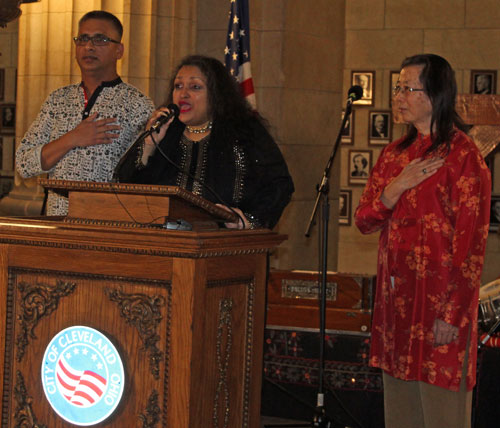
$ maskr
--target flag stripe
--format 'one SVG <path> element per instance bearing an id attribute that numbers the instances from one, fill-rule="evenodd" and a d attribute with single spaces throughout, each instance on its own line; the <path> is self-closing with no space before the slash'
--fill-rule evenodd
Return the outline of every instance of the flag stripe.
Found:
<path id="1" fill-rule="evenodd" d="M 247 96 L 254 93 L 253 80 L 251 79 L 246 79 L 246 80 L 240 83 L 240 86 L 245 97 L 246 96 Z"/>
<path id="2" fill-rule="evenodd" d="M 95 401 L 93 397 L 81 390 L 77 390 L 79 391 L 76 391 L 72 399 L 72 402 L 75 403 L 75 397 L 78 398 L 82 398 L 88 403 L 93 404 Z"/>
<path id="3" fill-rule="evenodd" d="M 82 386 L 87 387 L 93 390 L 98 396 L 102 395 L 102 391 L 101 388 L 89 381 L 85 380 L 82 379 L 80 382 L 80 386 Z"/>
<path id="4" fill-rule="evenodd" d="M 63 357 L 62 357 L 59 362 L 59 366 L 60 368 L 64 373 L 69 378 L 77 381 L 81 376 L 82 374 L 83 373 L 72 369 L 66 362 Z M 69 367 L 67 369 L 66 365 L 67 366 Z"/>
<path id="5" fill-rule="evenodd" d="M 250 42 L 249 11 L 248 0 L 231 0 L 231 5 L 229 17 L 227 40 L 225 50 L 225 61 L 226 67 L 236 80 L 240 83 L 240 87 L 243 95 L 252 106 L 256 109 L 255 96 L 255 92 L 253 86 L 250 57 Z"/>
<path id="6" fill-rule="evenodd" d="M 56 368 L 56 376 L 60 390 L 64 397 L 70 402 L 75 405 L 85 407 L 91 406 L 101 398 L 106 388 L 107 383 L 106 379 L 97 373 L 90 370 L 80 371 L 74 369 L 62 356 L 60 359 Z"/>
<path id="7" fill-rule="evenodd" d="M 95 381 L 97 381 L 101 383 L 105 386 L 107 382 L 106 381 L 103 377 L 98 374 L 94 372 L 88 370 L 84 372 L 82 377 L 84 378 L 88 376 L 89 376 L 95 379 Z"/>
<path id="8" fill-rule="evenodd" d="M 57 378 L 59 382 L 63 388 L 69 391 L 74 391 L 76 387 L 68 384 L 65 382 L 59 374 L 57 374 Z"/>

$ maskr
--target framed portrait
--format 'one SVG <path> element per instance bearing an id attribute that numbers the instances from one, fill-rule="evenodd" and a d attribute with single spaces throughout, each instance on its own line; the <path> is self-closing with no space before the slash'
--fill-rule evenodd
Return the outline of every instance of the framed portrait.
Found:
<path id="1" fill-rule="evenodd" d="M 363 94 L 361 99 L 354 102 L 354 105 L 374 105 L 375 83 L 375 71 L 352 71 L 351 81 L 352 85 L 356 85 L 360 86 L 363 90 Z"/>
<path id="2" fill-rule="evenodd" d="M 471 70 L 471 74 L 470 93 L 475 94 L 496 94 L 496 88 L 497 70 Z"/>
<path id="3" fill-rule="evenodd" d="M 339 193 L 339 224 L 348 226 L 351 225 L 351 220 L 352 198 L 352 191 L 348 189 L 341 189 Z"/>
<path id="4" fill-rule="evenodd" d="M 353 136 L 354 126 L 354 110 L 352 110 L 350 115 L 341 133 L 341 143 L 344 144 L 352 145 L 354 142 Z M 342 110 L 341 119 L 343 121 L 345 113 L 345 110 Z"/>
<path id="5" fill-rule="evenodd" d="M 492 231 L 498 231 L 500 227 L 500 195 L 493 195 L 493 193 L 491 197 L 490 220 L 490 226 L 489 230 Z"/>
<path id="6" fill-rule="evenodd" d="M 397 84 L 399 80 L 399 76 L 400 72 L 398 71 L 390 71 L 389 99 L 389 105 L 392 106 L 393 92 L 393 88 L 398 85 Z"/>
<path id="7" fill-rule="evenodd" d="M 387 145 L 392 138 L 392 120 L 390 111 L 370 111 L 369 114 L 369 130 L 368 128 L 369 144 L 372 145 Z"/>
<path id="8" fill-rule="evenodd" d="M 5 104 L 0 106 L 0 129 L 1 133 L 6 134 L 13 134 L 15 129 L 15 104 Z"/>
<path id="9" fill-rule="evenodd" d="M 5 69 L 1 68 L 0 69 L 0 101 L 2 101 L 4 100 L 5 92 Z"/>
<path id="10" fill-rule="evenodd" d="M 367 182 L 372 165 L 372 150 L 354 150 L 350 149 L 348 155 L 348 160 L 349 164 L 348 171 L 348 185 L 363 185 Z"/>

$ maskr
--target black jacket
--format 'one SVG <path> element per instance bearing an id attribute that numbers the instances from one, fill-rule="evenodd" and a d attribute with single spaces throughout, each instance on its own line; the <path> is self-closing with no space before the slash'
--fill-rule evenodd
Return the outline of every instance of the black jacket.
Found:
<path id="1" fill-rule="evenodd" d="M 210 201 L 241 209 L 245 215 L 254 226 L 271 228 L 276 224 L 289 201 L 294 190 L 293 183 L 284 159 L 278 147 L 264 126 L 256 119 L 250 119 L 247 127 L 238 131 L 226 124 L 214 123 L 205 154 L 205 168 L 202 180 L 204 184 L 200 195 Z M 170 126 L 163 140 L 159 143 L 159 147 L 176 166 L 172 165 L 157 149 L 149 160 L 146 168 L 137 168 L 137 160 L 140 155 L 139 145 L 128 152 L 117 172 L 120 182 L 168 185 L 179 185 L 181 177 L 185 175 L 190 166 L 186 165 L 185 152 L 182 147 L 181 138 L 185 125 L 176 119 Z M 213 189 L 218 196 L 214 195 L 208 188 Z M 192 190 L 192 184 L 187 186 L 187 190 Z"/>

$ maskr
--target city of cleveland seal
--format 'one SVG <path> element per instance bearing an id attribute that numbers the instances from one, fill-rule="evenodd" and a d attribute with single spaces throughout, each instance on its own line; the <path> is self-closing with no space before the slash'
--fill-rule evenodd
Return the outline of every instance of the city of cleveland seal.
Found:
<path id="1" fill-rule="evenodd" d="M 97 330 L 84 326 L 74 326 L 65 329 L 56 334 L 49 343 L 45 351 L 42 363 L 41 372 L 43 388 L 47 399 L 54 410 L 59 416 L 68 422 L 76 425 L 87 426 L 98 424 L 111 415 L 119 404 L 124 388 L 124 372 L 122 360 L 116 349 L 107 337 Z"/>

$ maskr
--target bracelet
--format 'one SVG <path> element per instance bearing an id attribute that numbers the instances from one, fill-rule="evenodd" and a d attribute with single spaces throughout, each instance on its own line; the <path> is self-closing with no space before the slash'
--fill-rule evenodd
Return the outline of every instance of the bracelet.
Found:
<path id="1" fill-rule="evenodd" d="M 260 222 L 256 217 L 249 213 L 245 213 L 247 212 L 243 213 L 247 220 L 248 220 L 249 226 L 247 229 L 257 229 L 262 228 L 262 226 Z"/>

